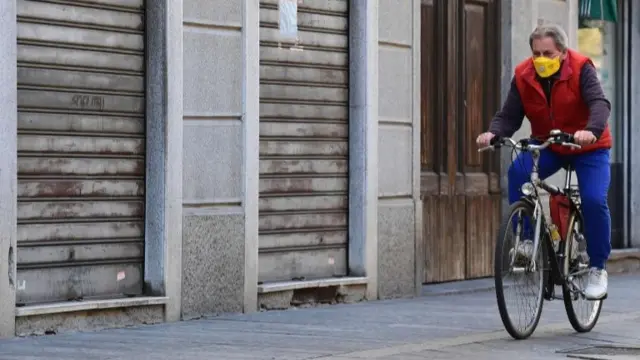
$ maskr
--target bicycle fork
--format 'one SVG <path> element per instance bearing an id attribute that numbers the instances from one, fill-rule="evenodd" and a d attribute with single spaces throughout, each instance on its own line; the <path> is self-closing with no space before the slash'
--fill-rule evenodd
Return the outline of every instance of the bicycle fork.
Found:
<path id="1" fill-rule="evenodd" d="M 535 260 L 537 256 L 538 248 L 540 241 L 540 237 L 542 230 L 542 211 L 539 200 L 536 203 L 534 210 L 533 217 L 535 220 L 535 227 L 533 245 L 533 250 L 530 258 L 532 265 L 530 270 L 536 272 L 537 266 Z M 515 253 L 517 253 L 521 239 L 521 235 L 523 228 L 523 217 L 521 212 L 518 221 L 516 228 L 516 235 L 514 247 L 514 256 L 510 260 L 510 268 L 512 268 L 514 272 L 523 272 L 527 270 L 526 268 L 515 268 Z"/>
<path id="2" fill-rule="evenodd" d="M 534 216 L 536 223 L 535 225 L 533 249 L 531 261 L 532 265 L 532 271 L 536 271 L 537 265 L 535 259 L 537 259 L 538 246 L 540 242 L 541 229 L 542 225 L 542 210 L 540 205 L 540 201 L 536 201 L 536 205 L 534 209 Z"/>

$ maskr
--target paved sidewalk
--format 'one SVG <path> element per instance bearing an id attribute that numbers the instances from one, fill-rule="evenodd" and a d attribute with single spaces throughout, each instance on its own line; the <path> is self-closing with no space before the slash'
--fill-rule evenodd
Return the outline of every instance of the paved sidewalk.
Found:
<path id="1" fill-rule="evenodd" d="M 415 298 L 283 311 L 264 312 L 246 315 L 232 315 L 202 320 L 84 333 L 0 340 L 0 360 L 161 360 L 165 359 L 206 360 L 292 360 L 321 359 L 330 360 L 381 359 L 385 360 L 448 359 L 567 359 L 567 354 L 556 351 L 588 347 L 592 345 L 613 344 L 640 345 L 640 276 L 636 275 L 610 277 L 610 297 L 605 303 L 601 321 L 592 333 L 575 335 L 567 321 L 562 301 L 547 302 L 543 311 L 543 318 L 535 335 L 527 341 L 512 341 L 501 326 L 493 291 Z M 640 350 L 627 349 L 628 357 L 603 357 L 599 355 L 590 359 L 628 360 L 640 358 Z"/>

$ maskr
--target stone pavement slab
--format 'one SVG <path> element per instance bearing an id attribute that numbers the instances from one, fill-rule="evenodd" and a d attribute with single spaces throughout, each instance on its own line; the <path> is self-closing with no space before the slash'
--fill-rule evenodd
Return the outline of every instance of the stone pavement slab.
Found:
<path id="1" fill-rule="evenodd" d="M 431 341 L 403 346 L 397 346 L 384 349 L 378 349 L 320 358 L 329 360 L 356 360 L 371 359 L 394 360 L 409 360 L 418 359 L 441 360 L 470 359 L 479 360 L 511 360 L 515 359 L 538 360 L 546 359 L 555 360 L 572 358 L 594 360 L 628 360 L 632 358 L 636 360 L 640 357 L 636 355 L 621 355 L 615 356 L 591 354 L 589 350 L 597 346 L 609 347 L 615 349 L 626 348 L 630 346 L 635 347 L 640 343 L 640 332 L 637 331 L 640 318 L 640 312 L 634 312 L 632 317 L 614 316 L 616 320 L 609 316 L 604 318 L 605 322 L 588 334 L 577 334 L 557 324 L 548 324 L 540 328 L 534 337 L 524 341 L 516 341 L 493 332 L 439 341 Z M 634 335 L 612 340 L 616 334 L 624 334 L 635 331 Z M 603 349 L 603 354 L 609 349 Z M 635 354 L 635 349 L 630 350 Z"/>
<path id="2" fill-rule="evenodd" d="M 59 360 L 204 359 L 237 360 L 244 359 L 285 360 L 420 359 L 461 359 L 471 357 L 475 360 L 492 359 L 567 359 L 566 354 L 560 354 L 555 351 L 606 343 L 640 343 L 640 309 L 637 305 L 640 294 L 640 275 L 611 276 L 609 298 L 605 303 L 601 320 L 592 333 L 575 336 L 569 324 L 561 301 L 546 302 L 541 323 L 533 337 L 525 341 L 512 341 L 503 329 L 498 313 L 493 291 L 362 303 L 282 311 L 273 311 L 242 315 L 229 315 L 199 320 L 81 333 L 0 340 L 0 360 Z"/>
<path id="3" fill-rule="evenodd" d="M 505 338 L 495 340 L 485 341 L 459 346 L 441 348 L 438 353 L 429 353 L 419 354 L 419 356 L 429 355 L 428 359 L 438 360 L 471 358 L 475 360 L 486 359 L 528 359 L 532 360 L 541 359 L 566 359 L 570 358 L 608 360 L 628 360 L 630 356 L 636 360 L 640 358 L 636 353 L 632 355 L 606 355 L 607 351 L 612 349 L 603 349 L 599 356 L 597 351 L 593 350 L 594 346 L 601 346 L 616 349 L 636 347 L 640 344 L 640 331 L 638 331 L 638 322 L 640 316 L 638 312 L 633 316 L 599 325 L 589 334 L 576 334 L 570 330 L 557 328 L 553 329 L 548 327 L 529 340 L 523 341 L 516 341 Z M 623 334 L 629 334 L 632 336 L 618 336 Z M 627 354 L 631 354 L 630 350 Z"/>

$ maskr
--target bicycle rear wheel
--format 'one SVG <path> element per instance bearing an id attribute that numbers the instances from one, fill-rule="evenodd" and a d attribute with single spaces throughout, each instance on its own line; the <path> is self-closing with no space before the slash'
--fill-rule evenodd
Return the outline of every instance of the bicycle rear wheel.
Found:
<path id="1" fill-rule="evenodd" d="M 525 249 L 519 251 L 523 243 L 534 240 L 534 231 L 535 223 L 533 219 L 534 209 L 528 202 L 518 201 L 511 206 L 507 215 L 502 221 L 495 246 L 494 273 L 496 289 L 496 296 L 501 319 L 506 330 L 513 338 L 519 340 L 528 338 L 535 330 L 539 322 L 543 306 L 545 286 L 547 282 L 548 272 L 548 257 L 546 240 L 543 236 L 538 243 L 538 249 L 536 259 L 531 259 L 532 254 Z M 517 291 L 522 291 L 520 298 L 511 303 L 506 295 Z M 520 235 L 516 250 L 516 235 Z M 516 309 L 510 307 L 515 303 Z M 529 258 L 521 254 L 528 254 Z M 532 268 L 532 261 L 536 263 Z M 522 304 L 524 308 L 517 307 Z"/>
<path id="2" fill-rule="evenodd" d="M 568 318 L 573 328 L 578 332 L 583 333 L 591 331 L 596 324 L 599 318 L 603 304 L 603 300 L 591 301 L 586 299 L 578 292 L 584 290 L 588 281 L 589 261 L 588 254 L 583 249 L 581 252 L 577 237 L 582 236 L 583 228 L 583 220 L 579 213 L 572 211 L 569 222 L 568 232 L 565 243 L 565 249 L 564 274 L 569 276 L 568 282 L 563 285 L 563 300 Z"/>

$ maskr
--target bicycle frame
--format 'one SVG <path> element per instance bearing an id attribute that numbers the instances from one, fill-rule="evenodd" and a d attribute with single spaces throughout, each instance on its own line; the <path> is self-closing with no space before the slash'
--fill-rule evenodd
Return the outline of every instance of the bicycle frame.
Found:
<path id="1" fill-rule="evenodd" d="M 532 259 L 536 259 L 539 242 L 543 240 L 542 236 L 543 222 L 546 221 L 544 214 L 542 201 L 539 196 L 538 189 L 546 190 L 550 195 L 566 195 L 569 199 L 570 211 L 575 213 L 580 214 L 580 204 L 574 199 L 575 190 L 571 187 L 572 169 L 570 165 L 565 167 L 566 173 L 565 177 L 564 188 L 559 188 L 540 179 L 537 169 L 540 156 L 540 149 L 530 150 L 533 160 L 533 166 L 530 180 L 533 187 L 533 192 L 520 198 L 529 202 L 534 206 L 534 212 L 535 226 Z M 554 285 L 559 285 L 568 284 L 572 292 L 577 292 L 584 295 L 584 291 L 574 283 L 574 277 L 587 270 L 579 271 L 576 273 L 571 273 L 561 265 L 567 256 L 566 247 L 556 252 L 553 248 L 550 239 L 549 229 L 545 224 L 544 228 L 546 237 L 548 243 L 550 267 L 551 271 L 548 284 L 545 291 L 545 299 L 550 300 L 555 299 L 555 289 Z M 517 249 L 520 241 L 521 221 L 519 221 L 516 233 L 515 248 Z M 532 266 L 531 271 L 537 271 L 536 262 L 532 260 Z M 514 271 L 514 259 L 512 259 L 510 266 Z M 521 271 L 527 271 L 524 267 Z"/>
<path id="2" fill-rule="evenodd" d="M 535 148 L 529 151 L 532 155 L 533 162 L 533 166 L 530 178 L 530 182 L 533 186 L 534 191 L 530 194 L 522 197 L 534 204 L 534 212 L 533 216 L 535 220 L 534 241 L 532 259 L 536 259 L 539 242 L 541 239 L 544 217 L 543 205 L 537 190 L 542 189 L 552 195 L 563 194 L 569 197 L 572 209 L 579 210 L 579 206 L 571 197 L 573 190 L 571 186 L 572 171 L 571 166 L 567 166 L 566 169 L 564 188 L 560 188 L 539 178 L 538 167 L 540 156 L 540 148 Z M 520 229 L 517 229 L 515 246 L 518 246 L 520 239 Z M 547 226 L 545 227 L 546 235 L 550 236 Z M 534 266 L 532 270 L 536 272 L 535 263 L 533 262 Z"/>

